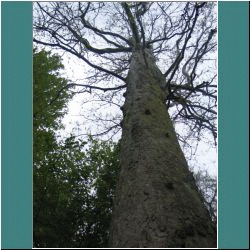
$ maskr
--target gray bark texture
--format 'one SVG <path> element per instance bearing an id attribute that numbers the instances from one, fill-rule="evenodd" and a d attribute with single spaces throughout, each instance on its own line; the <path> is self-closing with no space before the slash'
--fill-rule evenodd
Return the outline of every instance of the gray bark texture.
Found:
<path id="1" fill-rule="evenodd" d="M 203 198 L 198 190 L 177 139 L 176 134 L 166 107 L 166 91 L 161 87 L 165 85 L 165 78 L 159 70 L 149 49 L 138 49 L 133 52 L 130 69 L 127 78 L 127 90 L 125 94 L 126 100 L 122 109 L 124 117 L 122 124 L 123 132 L 121 142 L 121 169 L 120 176 L 117 186 L 116 196 L 111 227 L 111 238 L 110 247 L 119 248 L 216 248 L 216 229 L 212 226 L 212 222 L 208 212 L 203 202 Z"/>

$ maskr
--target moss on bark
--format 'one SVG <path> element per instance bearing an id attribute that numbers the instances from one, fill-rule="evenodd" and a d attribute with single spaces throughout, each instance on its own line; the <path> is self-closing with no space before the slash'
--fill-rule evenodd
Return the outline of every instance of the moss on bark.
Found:
<path id="1" fill-rule="evenodd" d="M 216 234 L 212 227 L 210 216 L 203 203 L 203 198 L 197 188 L 177 139 L 176 134 L 165 104 L 166 94 L 162 88 L 165 80 L 149 53 L 144 53 L 141 49 L 133 53 L 130 70 L 127 77 L 127 85 L 126 99 L 123 109 L 124 118 L 123 123 L 123 131 L 121 143 L 121 171 L 118 185 L 111 230 L 111 247 L 117 248 L 146 247 L 161 247 L 165 248 L 174 247 L 216 247 Z"/>

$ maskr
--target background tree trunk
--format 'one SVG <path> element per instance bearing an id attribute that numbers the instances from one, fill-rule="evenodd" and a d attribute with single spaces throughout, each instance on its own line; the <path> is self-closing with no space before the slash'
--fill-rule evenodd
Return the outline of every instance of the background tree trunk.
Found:
<path id="1" fill-rule="evenodd" d="M 216 247 L 216 231 L 212 226 L 211 219 L 196 185 L 179 144 L 165 104 L 166 93 L 161 86 L 165 84 L 165 79 L 155 63 L 149 49 L 137 49 L 133 53 L 129 72 L 127 78 L 127 85 L 126 100 L 122 109 L 124 117 L 122 124 L 123 130 L 121 145 L 121 172 L 117 187 L 117 195 L 115 203 L 111 228 L 111 247 L 127 248 L 154 247 L 164 248 L 177 247 L 181 248 L 204 247 Z"/>

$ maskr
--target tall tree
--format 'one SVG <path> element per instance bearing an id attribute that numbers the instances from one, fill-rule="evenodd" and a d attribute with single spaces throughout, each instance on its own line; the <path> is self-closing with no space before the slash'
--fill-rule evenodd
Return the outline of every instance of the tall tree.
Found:
<path id="1" fill-rule="evenodd" d="M 94 70 L 88 78 L 88 83 L 71 83 L 64 87 L 80 86 L 83 90 L 99 90 L 116 92 L 126 89 L 124 94 L 125 102 L 121 108 L 123 112 L 121 148 L 121 171 L 117 189 L 112 225 L 110 231 L 110 246 L 118 247 L 216 247 L 216 232 L 202 196 L 198 190 L 181 149 L 169 114 L 171 108 L 176 107 L 172 118 L 175 122 L 183 121 L 189 125 L 192 136 L 198 136 L 204 128 L 210 130 L 216 140 L 216 73 L 210 72 L 211 66 L 210 61 L 216 48 L 216 17 L 214 13 L 214 3 L 189 2 L 185 3 L 146 2 L 98 3 L 39 3 L 35 4 L 34 21 L 34 42 L 66 51 L 81 59 Z M 118 79 L 115 83 L 114 78 Z"/>

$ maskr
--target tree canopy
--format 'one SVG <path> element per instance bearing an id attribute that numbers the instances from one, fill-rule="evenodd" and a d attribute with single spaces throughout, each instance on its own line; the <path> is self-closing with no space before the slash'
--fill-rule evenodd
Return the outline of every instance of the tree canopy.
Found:
<path id="1" fill-rule="evenodd" d="M 166 105 L 170 112 L 175 124 L 183 123 L 188 132 L 178 138 L 185 143 L 188 138 L 200 138 L 203 131 L 210 131 L 216 144 L 217 132 L 217 103 L 216 36 L 217 31 L 216 2 L 134 2 L 124 3 L 114 2 L 52 2 L 50 3 L 35 3 L 34 8 L 34 41 L 39 44 L 63 50 L 80 59 L 90 67 L 88 77 L 79 83 L 73 82 L 69 83 L 66 87 L 79 86 L 79 92 L 96 91 L 104 90 L 105 100 L 122 106 L 122 94 L 126 88 L 126 79 L 129 67 L 131 54 L 137 46 L 150 47 L 155 58 L 157 65 L 166 78 Z M 120 129 L 118 121 L 111 123 L 107 131 Z"/>

